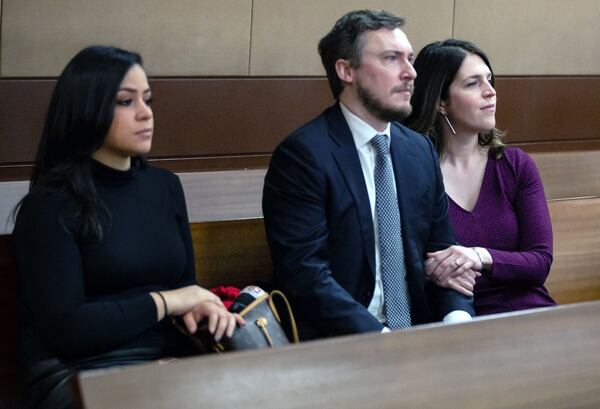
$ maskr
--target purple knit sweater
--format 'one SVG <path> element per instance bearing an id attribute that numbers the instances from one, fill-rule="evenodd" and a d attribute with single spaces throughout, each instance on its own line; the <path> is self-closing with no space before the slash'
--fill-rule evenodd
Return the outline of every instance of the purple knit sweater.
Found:
<path id="1" fill-rule="evenodd" d="M 454 226 L 458 243 L 470 247 L 476 246 L 487 248 L 493 259 L 493 268 L 490 274 L 485 274 L 478 278 L 476 282 L 474 304 L 477 315 L 481 315 L 554 305 L 555 301 L 549 295 L 544 285 L 552 262 L 552 228 L 542 182 L 533 160 L 519 148 L 507 147 L 502 158 L 498 159 L 490 153 L 486 167 L 480 193 L 476 204 L 471 212 L 466 211 L 449 198 L 450 217 Z"/>

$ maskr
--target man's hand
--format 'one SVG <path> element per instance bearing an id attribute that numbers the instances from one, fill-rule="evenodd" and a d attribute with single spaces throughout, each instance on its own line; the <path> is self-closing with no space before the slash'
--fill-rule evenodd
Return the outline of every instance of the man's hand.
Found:
<path id="1" fill-rule="evenodd" d="M 452 289 L 467 296 L 473 296 L 473 291 L 475 283 L 475 279 L 481 275 L 479 271 L 483 267 L 478 255 L 472 248 L 454 245 L 444 250 L 428 253 L 425 263 L 425 271 L 427 278 L 440 286 Z"/>

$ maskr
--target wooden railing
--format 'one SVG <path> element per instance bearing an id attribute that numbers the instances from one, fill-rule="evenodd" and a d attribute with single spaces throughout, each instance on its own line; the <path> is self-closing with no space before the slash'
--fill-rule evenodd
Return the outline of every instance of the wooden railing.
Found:
<path id="1" fill-rule="evenodd" d="M 444 326 L 435 324 L 388 334 L 371 334 L 342 337 L 272 350 L 243 352 L 184 359 L 166 364 L 152 364 L 79 374 L 77 385 L 84 409 L 169 407 L 186 408 L 347 408 L 409 408 L 432 409 L 447 408 L 599 408 L 600 402 L 600 301 L 477 319 L 468 323 Z"/>

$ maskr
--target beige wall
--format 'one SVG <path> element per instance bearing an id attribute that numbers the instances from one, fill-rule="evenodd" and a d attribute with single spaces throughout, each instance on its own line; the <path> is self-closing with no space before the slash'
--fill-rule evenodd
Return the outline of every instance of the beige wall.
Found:
<path id="1" fill-rule="evenodd" d="M 456 0 L 456 9 L 454 27 L 454 37 L 472 40 L 490 56 L 493 65 L 498 74 L 513 75 L 600 74 L 600 0 L 507 0 L 497 1 L 465 0 Z"/>
<path id="2" fill-rule="evenodd" d="M 2 0 L 0 0 L 0 51 L 1 51 L 2 39 Z M 2 57 L 2 53 L 0 52 L 0 75 L 1 73 Z"/>
<path id="3" fill-rule="evenodd" d="M 452 25 L 453 1 L 445 0 L 411 0 L 393 1 L 385 0 L 375 1 L 353 0 L 313 0 L 293 1 L 271 0 L 254 0 L 251 58 L 251 75 L 325 75 L 317 51 L 317 43 L 331 28 L 336 20 L 346 12 L 361 8 L 384 9 L 407 19 L 405 30 L 415 49 L 437 39 L 450 37 L 452 33 Z"/>
<path id="4" fill-rule="evenodd" d="M 248 75 L 323 75 L 316 50 L 317 41 L 345 11 L 358 8 L 386 9 L 407 18 L 406 30 L 416 52 L 427 42 L 448 37 L 465 38 L 476 42 L 490 55 L 496 71 L 499 75 L 600 75 L 600 3 L 596 0 L 357 0 L 140 0 L 0 0 L 2 11 L 0 26 L 0 76 L 56 76 L 72 56 L 80 49 L 92 43 L 113 44 L 141 52 L 151 75 L 243 76 Z"/>
<path id="5" fill-rule="evenodd" d="M 93 44 L 110 44 L 141 52 L 150 75 L 247 75 L 248 71 L 252 0 L 126 0 L 4 0 L 2 32 L 2 64 L 0 72 L 2 76 L 51 76 L 58 75 L 69 59 L 83 47 Z"/>

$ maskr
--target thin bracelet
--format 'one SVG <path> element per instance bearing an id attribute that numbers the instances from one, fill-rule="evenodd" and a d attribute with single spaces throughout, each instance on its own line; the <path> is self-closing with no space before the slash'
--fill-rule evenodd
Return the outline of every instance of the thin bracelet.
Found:
<path id="1" fill-rule="evenodd" d="M 164 315 L 166 318 L 169 314 L 168 315 L 168 310 L 167 303 L 165 298 L 160 291 L 157 291 L 158 296 L 161 298 L 164 306 Z"/>
<path id="2" fill-rule="evenodd" d="M 485 270 L 484 264 L 481 256 L 477 250 L 477 248 L 475 247 L 471 248 L 473 249 L 480 261 L 481 265 L 481 269 L 482 271 Z"/>

